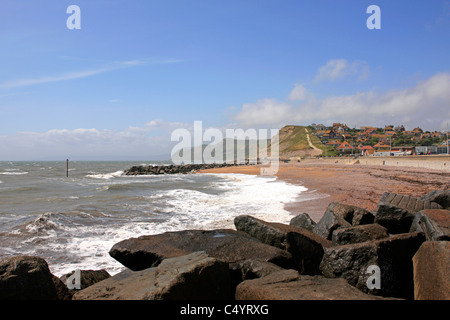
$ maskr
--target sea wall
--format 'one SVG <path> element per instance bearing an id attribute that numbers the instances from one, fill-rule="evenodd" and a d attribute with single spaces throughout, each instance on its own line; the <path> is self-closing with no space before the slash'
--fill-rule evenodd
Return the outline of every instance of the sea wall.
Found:
<path id="1" fill-rule="evenodd" d="M 355 164 L 359 164 L 377 166 L 387 166 L 410 167 L 422 168 L 443 171 L 450 172 L 450 156 L 446 155 L 427 155 L 425 156 L 393 156 L 387 157 L 367 156 L 355 158 L 351 157 L 341 158 L 326 158 L 318 160 L 305 160 L 308 161 L 319 161 L 322 163 Z"/>

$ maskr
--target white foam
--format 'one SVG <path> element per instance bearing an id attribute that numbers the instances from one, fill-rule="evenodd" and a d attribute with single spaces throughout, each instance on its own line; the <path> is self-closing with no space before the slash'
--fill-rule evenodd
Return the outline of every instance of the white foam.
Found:
<path id="1" fill-rule="evenodd" d="M 184 189 L 169 190 L 163 194 L 171 206 L 172 215 L 166 227 L 177 226 L 181 228 L 234 228 L 233 218 L 240 215 L 250 215 L 267 221 L 283 223 L 289 223 L 293 216 L 284 208 L 285 204 L 293 202 L 300 193 L 306 191 L 305 187 L 290 184 L 283 181 L 276 181 L 276 178 L 237 174 L 218 174 L 225 179 L 226 183 L 218 183 L 217 187 L 226 192 L 218 194 L 210 194 L 196 190 Z"/>
<path id="2" fill-rule="evenodd" d="M 299 194 L 308 190 L 308 189 L 302 186 L 290 184 L 283 181 L 276 180 L 276 177 L 265 177 L 233 174 L 235 175 L 222 175 L 236 181 L 237 187 L 232 189 L 228 192 L 228 198 L 232 204 L 231 209 L 236 205 L 243 213 L 252 214 L 257 217 L 270 221 L 283 223 L 287 223 L 291 220 L 292 216 L 289 211 L 285 210 L 285 204 L 295 201 Z"/>
<path id="3" fill-rule="evenodd" d="M 157 234 L 169 231 L 179 231 L 189 229 L 234 228 L 234 216 L 246 214 L 268 221 L 284 223 L 288 223 L 293 216 L 283 208 L 285 204 L 295 200 L 299 193 L 307 190 L 306 188 L 279 181 L 274 178 L 235 174 L 220 174 L 223 180 L 213 187 L 225 191 L 218 194 L 213 194 L 191 189 L 174 189 L 161 192 L 148 197 L 149 201 L 149 211 L 154 210 L 156 204 L 164 208 L 165 213 L 170 213 L 170 219 L 154 223 L 143 221 L 130 221 L 121 225 L 100 227 L 78 226 L 77 235 L 89 234 L 89 236 L 71 237 L 69 242 L 65 244 L 63 249 L 77 257 L 77 263 L 70 263 L 69 265 L 59 264 L 53 267 L 54 274 L 61 275 L 77 268 L 82 269 L 96 269 L 105 268 L 112 275 L 123 270 L 123 266 L 109 256 L 108 252 L 113 245 L 122 240 L 143 235 Z M 142 206 L 138 209 L 142 212 L 147 211 Z M 53 248 L 57 250 L 62 248 Z"/>
<path id="4" fill-rule="evenodd" d="M 88 178 L 100 179 L 104 179 L 108 180 L 111 179 L 115 177 L 119 177 L 122 175 L 124 171 L 120 170 L 115 172 L 103 174 L 89 174 L 85 176 Z"/>
<path id="5" fill-rule="evenodd" d="M 111 257 L 108 252 L 117 243 L 121 241 L 138 235 L 162 233 L 167 230 L 152 228 L 152 224 L 146 223 L 136 223 L 132 222 L 119 227 L 108 225 L 102 226 L 96 225 L 92 226 L 82 225 L 73 226 L 65 229 L 68 234 L 73 234 L 78 235 L 67 237 L 63 243 L 54 241 L 50 241 L 46 242 L 46 249 L 55 252 L 62 253 L 68 257 L 68 263 L 64 263 L 50 264 L 50 268 L 53 274 L 59 277 L 76 269 L 85 270 L 93 270 L 106 269 L 109 274 L 113 275 L 125 269 L 123 265 Z"/>
<path id="6" fill-rule="evenodd" d="M 143 235 L 157 234 L 169 231 L 179 231 L 189 229 L 197 229 L 234 228 L 234 218 L 239 215 L 247 214 L 267 221 L 288 223 L 293 216 L 284 209 L 284 205 L 295 200 L 298 194 L 307 190 L 303 187 L 276 180 L 276 178 L 237 174 L 212 174 L 223 178 L 207 189 L 189 188 L 189 184 L 181 185 L 176 189 L 162 190 L 142 197 L 148 200 L 148 205 L 144 202 L 124 204 L 142 213 L 155 214 L 155 208 L 161 208 L 163 217 L 160 221 L 146 220 L 144 215 L 123 219 L 119 218 L 111 223 L 102 224 L 97 221 L 100 217 L 81 212 L 84 222 L 80 224 L 64 215 L 46 213 L 27 226 L 30 237 L 27 243 L 34 250 L 44 250 L 50 252 L 57 252 L 58 262 L 49 264 L 53 274 L 60 276 L 76 269 L 84 270 L 91 269 L 96 270 L 105 268 L 112 276 L 124 269 L 123 265 L 110 257 L 108 253 L 112 246 L 122 240 Z M 103 179 L 107 180 L 122 175 L 122 170 L 106 174 L 89 174 L 90 178 Z M 186 175 L 179 178 L 197 181 L 197 177 Z M 109 184 L 112 182 L 100 182 Z"/>
<path id="7" fill-rule="evenodd" d="M 85 270 L 91 269 L 92 270 L 106 269 L 109 274 L 113 275 L 125 269 L 123 265 L 109 256 L 108 252 L 114 244 L 126 238 L 110 237 L 105 238 L 100 236 L 96 237 L 82 238 L 84 237 L 71 238 L 68 242 L 63 245 L 53 245 L 53 250 L 58 251 L 64 250 L 72 255 L 77 257 L 76 261 L 71 262 L 67 264 L 62 263 L 50 266 L 52 273 L 59 277 L 76 269 Z"/>
<path id="8" fill-rule="evenodd" d="M 5 175 L 25 175 L 29 173 L 27 172 L 21 172 L 11 171 L 7 171 L 5 172 L 0 172 L 0 174 Z"/>

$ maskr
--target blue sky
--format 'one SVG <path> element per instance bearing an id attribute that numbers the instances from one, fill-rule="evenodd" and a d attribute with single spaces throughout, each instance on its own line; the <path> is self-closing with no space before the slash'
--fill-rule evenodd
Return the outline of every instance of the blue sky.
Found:
<path id="1" fill-rule="evenodd" d="M 416 126 L 429 130 L 445 130 L 450 117 L 450 1 L 319 0 L 315 1 L 285 0 L 164 0 L 70 0 L 2 0 L 0 6 L 0 160 L 76 158 L 81 159 L 147 159 L 170 152 L 170 132 L 181 127 L 191 128 L 195 120 L 202 120 L 204 127 L 279 128 L 287 124 L 299 124 L 343 122 L 350 126 L 402 124 L 411 129 Z M 81 8 L 81 30 L 68 30 L 66 8 L 73 3 Z M 369 30 L 366 25 L 368 5 L 377 4 L 381 10 L 381 30 Z"/>

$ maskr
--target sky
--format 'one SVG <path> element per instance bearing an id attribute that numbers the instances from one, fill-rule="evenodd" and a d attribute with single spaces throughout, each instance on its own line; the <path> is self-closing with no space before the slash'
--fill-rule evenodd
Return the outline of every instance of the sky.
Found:
<path id="1" fill-rule="evenodd" d="M 409 131 L 418 126 L 425 130 L 446 131 L 450 116 L 450 0 L 417 1 L 353 0 L 112 0 L 1 0 L 0 5 L 0 160 L 146 160 L 168 155 L 176 142 L 171 141 L 171 132 L 182 127 L 192 132 L 194 121 L 202 121 L 203 129 L 252 128 L 279 129 L 285 125 L 298 125 L 344 123 L 350 127 L 404 125 Z M 366 11 L 371 4 L 380 8 L 380 29 L 368 29 L 367 20 L 371 21 L 373 12 Z M 80 8 L 80 19 L 74 20 L 73 11 L 66 12 L 72 4 Z M 68 29 L 68 21 L 80 22 L 80 29 Z"/>

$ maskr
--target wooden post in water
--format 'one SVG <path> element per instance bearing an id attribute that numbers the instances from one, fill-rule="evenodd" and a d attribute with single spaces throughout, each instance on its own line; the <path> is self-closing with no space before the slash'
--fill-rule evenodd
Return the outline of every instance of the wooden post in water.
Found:
<path id="1" fill-rule="evenodd" d="M 67 159 L 66 162 L 66 175 L 68 178 L 69 174 L 69 159 Z"/>

